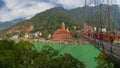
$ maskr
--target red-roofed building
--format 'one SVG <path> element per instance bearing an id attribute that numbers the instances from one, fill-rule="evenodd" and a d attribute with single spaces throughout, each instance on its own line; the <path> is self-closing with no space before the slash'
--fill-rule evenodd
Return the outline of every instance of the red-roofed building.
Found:
<path id="1" fill-rule="evenodd" d="M 61 25 L 61 29 L 59 29 L 53 33 L 52 38 L 54 40 L 73 40 L 73 38 L 69 30 L 67 29 L 65 29 L 65 24 L 63 22 Z"/>

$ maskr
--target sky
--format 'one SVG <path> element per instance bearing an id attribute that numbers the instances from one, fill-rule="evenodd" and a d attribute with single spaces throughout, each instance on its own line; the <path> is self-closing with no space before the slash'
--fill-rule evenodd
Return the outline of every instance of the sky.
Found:
<path id="1" fill-rule="evenodd" d="M 73 9 L 79 7 L 83 7 L 84 5 L 85 0 L 0 0 L 0 22 L 10 21 L 18 18 L 24 18 L 28 19 L 35 15 L 36 14 L 44 11 L 51 8 L 58 7 L 62 7 L 66 9 Z M 95 0 L 87 0 L 87 5 L 92 6 L 94 6 L 94 2 L 93 1 Z M 110 3 L 115 4 L 116 4 L 120 5 L 120 0 L 114 0 Z M 100 2 L 100 0 L 96 0 L 96 3 L 99 4 Z M 102 3 L 106 4 L 107 2 L 107 0 L 103 0 L 105 1 Z"/>

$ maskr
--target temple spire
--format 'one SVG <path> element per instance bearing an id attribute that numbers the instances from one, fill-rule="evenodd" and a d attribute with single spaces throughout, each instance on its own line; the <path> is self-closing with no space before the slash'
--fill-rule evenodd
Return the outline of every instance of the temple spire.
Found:
<path id="1" fill-rule="evenodd" d="M 61 29 L 64 30 L 65 30 L 65 26 L 64 21 L 61 25 Z"/>

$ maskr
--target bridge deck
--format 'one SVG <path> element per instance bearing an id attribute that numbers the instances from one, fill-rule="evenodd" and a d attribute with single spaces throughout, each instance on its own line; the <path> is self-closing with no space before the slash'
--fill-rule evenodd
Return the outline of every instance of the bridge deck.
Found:
<path id="1" fill-rule="evenodd" d="M 117 63 L 120 64 L 120 46 L 115 46 L 111 44 L 104 41 L 90 38 L 91 37 L 81 36 L 87 40 L 97 48 L 101 51 L 103 51 L 107 54 L 108 54 L 111 59 Z"/>

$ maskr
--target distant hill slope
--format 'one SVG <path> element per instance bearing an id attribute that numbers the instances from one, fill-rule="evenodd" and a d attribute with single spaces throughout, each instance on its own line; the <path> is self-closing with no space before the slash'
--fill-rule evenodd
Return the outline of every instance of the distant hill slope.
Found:
<path id="1" fill-rule="evenodd" d="M 59 7 L 55 7 L 55 8 L 50 9 L 43 12 L 37 14 L 30 19 L 26 21 L 23 23 L 19 23 L 11 27 L 7 30 L 7 33 L 27 33 L 39 31 L 43 33 L 44 34 L 50 34 L 54 32 L 55 30 L 60 28 L 60 25 L 63 21 L 66 25 L 66 27 L 70 28 L 68 29 L 73 29 L 73 25 L 79 25 L 83 24 L 84 16 L 83 18 L 84 12 L 84 7 L 77 8 L 75 9 L 67 10 L 63 8 Z M 95 15 L 94 16 L 95 12 L 95 7 L 91 7 L 87 6 L 86 9 L 87 7 L 86 14 L 86 23 L 91 25 L 95 26 L 95 24 L 96 22 L 100 22 L 99 24 L 104 27 L 107 27 L 107 22 L 108 18 L 107 17 L 108 12 L 107 9 L 108 5 L 102 5 L 102 11 L 100 15 L 99 12 Z M 111 22 L 112 26 L 110 27 L 114 28 L 118 28 L 120 24 L 120 7 L 116 5 L 109 6 L 111 7 Z M 94 21 L 95 17 L 98 20 L 96 21 Z M 96 8 L 98 9 L 99 8 L 99 4 Z M 101 20 L 99 19 L 100 17 L 101 14 Z"/>
<path id="2" fill-rule="evenodd" d="M 0 23 L 0 29 L 6 29 L 16 24 L 17 23 L 22 21 L 22 22 L 26 20 L 23 18 L 17 18 L 19 19 L 15 19 L 11 21 L 1 22 Z"/>

